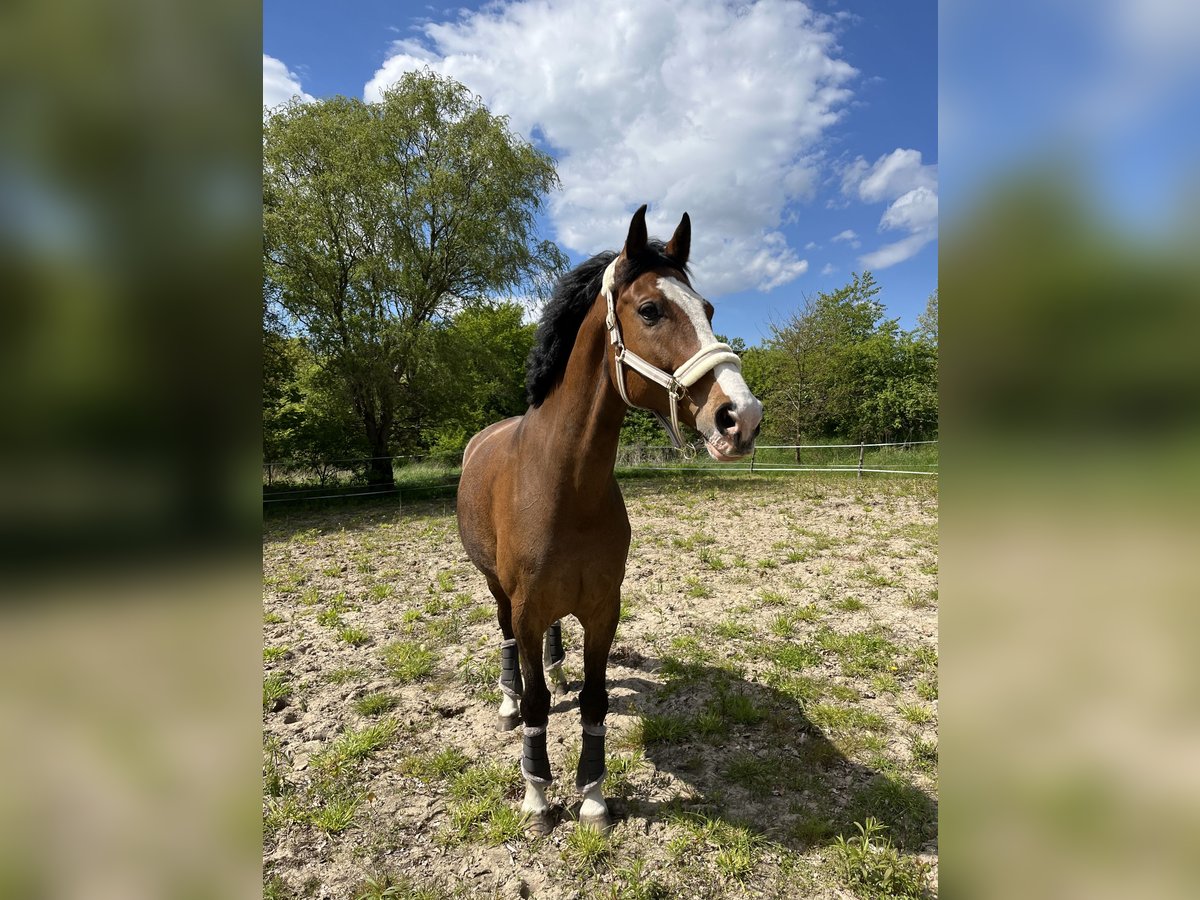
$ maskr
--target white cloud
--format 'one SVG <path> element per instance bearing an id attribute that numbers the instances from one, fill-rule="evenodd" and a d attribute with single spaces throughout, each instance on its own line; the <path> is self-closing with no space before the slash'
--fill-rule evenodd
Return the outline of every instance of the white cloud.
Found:
<path id="1" fill-rule="evenodd" d="M 938 197 L 936 192 L 926 187 L 918 187 L 898 197 L 885 211 L 880 222 L 881 229 L 905 229 L 916 232 L 936 225 L 938 218 Z"/>
<path id="2" fill-rule="evenodd" d="M 909 236 L 863 255 L 859 261 L 868 268 L 882 269 L 908 259 L 937 237 L 938 204 L 937 183 L 937 165 L 923 165 L 921 151 L 899 148 L 868 165 L 861 156 L 842 169 L 842 192 L 849 196 L 856 196 L 864 203 L 890 202 L 879 222 L 879 231 L 892 230 L 909 231 Z"/>
<path id="3" fill-rule="evenodd" d="M 831 238 L 831 242 L 835 243 L 840 242 L 850 242 L 852 246 L 860 246 L 857 240 L 858 236 L 852 229 L 846 229 Z"/>
<path id="4" fill-rule="evenodd" d="M 293 96 L 297 96 L 304 102 L 313 102 L 315 97 L 303 91 L 299 78 L 280 60 L 264 54 L 263 59 L 263 105 L 272 109 L 290 100 Z"/>
<path id="5" fill-rule="evenodd" d="M 826 263 L 819 272 L 823 276 L 827 276 L 833 274 L 836 270 L 834 266 L 830 263 Z"/>
<path id="6" fill-rule="evenodd" d="M 804 248 L 806 251 L 810 251 L 819 247 L 819 245 L 814 241 L 810 241 L 806 243 Z"/>
<path id="7" fill-rule="evenodd" d="M 923 187 L 936 189 L 936 165 L 922 165 L 922 154 L 916 150 L 899 148 L 881 157 L 872 165 L 867 167 L 861 157 L 851 164 L 843 178 L 843 189 L 853 188 L 863 202 L 876 202 L 887 199 L 891 199 L 916 188 Z M 851 174 L 851 180 L 847 183 L 847 174 Z"/>
<path id="8" fill-rule="evenodd" d="M 904 261 L 912 257 L 927 244 L 936 238 L 936 230 L 929 230 L 911 235 L 894 243 L 887 244 L 876 250 L 863 255 L 859 260 L 867 269 L 880 270 Z"/>
<path id="9" fill-rule="evenodd" d="M 581 254 L 618 247 L 636 206 L 648 201 L 650 233 L 667 238 L 686 209 L 693 219 L 693 263 L 698 287 L 710 296 L 752 288 L 768 290 L 797 278 L 808 267 L 779 229 L 815 191 L 823 136 L 845 110 L 856 70 L 837 57 L 833 20 L 799 3 L 765 0 L 737 5 L 712 0 L 519 0 L 505 5 L 490 5 L 449 22 L 422 25 L 419 38 L 393 43 L 390 56 L 364 89 L 365 98 L 374 101 L 405 72 L 425 65 L 457 79 L 479 94 L 493 112 L 509 116 L 514 131 L 546 141 L 556 156 L 563 189 L 551 198 L 550 213 L 558 241 Z"/>

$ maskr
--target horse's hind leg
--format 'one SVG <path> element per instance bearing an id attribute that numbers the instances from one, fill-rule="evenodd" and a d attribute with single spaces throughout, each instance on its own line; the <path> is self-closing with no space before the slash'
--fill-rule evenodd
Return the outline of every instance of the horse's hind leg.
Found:
<path id="1" fill-rule="evenodd" d="M 514 623 L 524 681 L 524 691 L 519 705 L 523 724 L 523 742 L 521 772 L 527 786 L 521 810 L 529 816 L 529 830 L 536 834 L 548 834 L 553 824 L 545 791 L 553 779 L 546 747 L 546 730 L 551 701 L 539 655 L 541 650 L 545 623 L 530 622 L 527 618 Z"/>
<path id="2" fill-rule="evenodd" d="M 498 685 L 502 693 L 501 705 L 498 714 L 498 729 L 503 732 L 512 731 L 520 723 L 520 710 L 519 705 L 522 694 L 522 680 L 519 662 L 519 653 L 513 630 L 511 618 L 511 601 L 495 579 L 487 578 L 488 585 L 497 603 L 497 616 L 504 639 L 501 645 L 501 671 Z"/>
<path id="3" fill-rule="evenodd" d="M 608 694 L 606 684 L 606 669 L 609 654 L 619 618 L 619 600 L 584 620 L 584 683 L 579 699 L 582 727 L 582 746 L 576 778 L 576 787 L 583 795 L 579 818 L 580 824 L 604 830 L 612 825 L 602 788 L 606 773 L 605 758 L 605 727 L 604 720 L 608 710 Z"/>
<path id="4" fill-rule="evenodd" d="M 563 665 L 565 654 L 562 643 L 561 622 L 556 620 L 546 632 L 544 640 L 543 661 L 546 672 L 549 676 L 554 696 L 558 697 L 564 695 L 568 689 L 567 681 L 563 672 Z"/>

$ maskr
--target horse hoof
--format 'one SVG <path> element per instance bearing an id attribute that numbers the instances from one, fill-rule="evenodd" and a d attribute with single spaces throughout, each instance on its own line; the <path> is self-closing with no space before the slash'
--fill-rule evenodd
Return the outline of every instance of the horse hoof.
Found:
<path id="1" fill-rule="evenodd" d="M 514 730 L 521 722 L 521 716 L 518 714 L 511 716 L 498 716 L 498 731 L 502 733 Z"/>
<path id="2" fill-rule="evenodd" d="M 534 813 L 527 813 L 527 820 L 524 827 L 526 835 L 533 838 L 548 836 L 553 829 L 554 821 L 550 809 Z"/>
<path id="3" fill-rule="evenodd" d="M 612 827 L 612 818 L 606 813 L 581 815 L 578 821 L 579 826 L 592 829 L 600 833 L 604 834 L 610 831 Z"/>

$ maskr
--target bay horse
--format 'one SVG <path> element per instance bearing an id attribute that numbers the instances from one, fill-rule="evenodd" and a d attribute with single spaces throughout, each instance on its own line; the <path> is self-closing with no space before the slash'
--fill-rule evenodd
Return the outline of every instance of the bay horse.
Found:
<path id="1" fill-rule="evenodd" d="M 693 290 L 687 271 L 692 226 L 685 212 L 669 243 L 648 240 L 644 205 L 633 215 L 622 251 L 600 253 L 560 278 L 536 332 L 527 367 L 528 410 L 524 415 L 500 421 L 475 434 L 465 448 L 457 502 L 458 528 L 467 555 L 483 574 L 496 603 L 501 633 L 501 731 L 523 724 L 522 774 L 527 788 L 521 807 L 531 832 L 545 835 L 552 825 L 545 791 L 553 779 L 545 745 L 551 698 L 542 664 L 546 665 L 557 693 L 565 689 L 559 620 L 570 613 L 583 625 L 584 679 L 579 698 L 583 734 L 575 787 L 583 794 L 579 823 L 604 830 L 612 824 L 602 791 L 605 772 L 606 665 L 619 618 L 620 594 L 632 531 L 614 472 L 619 432 L 629 405 L 655 412 L 677 447 L 684 447 L 679 421 L 699 431 L 712 458 L 729 462 L 751 452 L 761 423 L 762 407 L 741 376 L 739 357 L 711 331 L 712 305 Z"/>

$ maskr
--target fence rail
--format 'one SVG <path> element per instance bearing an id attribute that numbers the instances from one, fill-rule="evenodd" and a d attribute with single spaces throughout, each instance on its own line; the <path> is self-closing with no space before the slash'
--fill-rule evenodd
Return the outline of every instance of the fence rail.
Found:
<path id="1" fill-rule="evenodd" d="M 866 474 L 913 476 L 938 476 L 937 440 L 922 441 L 758 446 L 749 457 L 734 463 L 719 463 L 707 457 L 700 443 L 693 457 L 685 457 L 668 445 L 624 445 L 618 449 L 618 475 L 631 475 L 639 471 L 771 474 L 804 472 L 855 473 L 859 480 Z M 424 495 L 453 493 L 457 485 L 461 458 L 433 458 L 407 455 L 387 457 L 366 457 L 337 460 L 280 460 L 263 463 L 263 504 L 273 504 L 394 495 L 402 505 L 406 498 L 418 499 Z M 394 488 L 365 484 L 366 464 L 380 459 L 391 459 L 396 481 Z M 837 459 L 838 451 L 857 451 L 855 462 Z M 783 460 L 781 453 L 794 458 Z M 803 456 L 823 458 L 805 460 Z"/>

